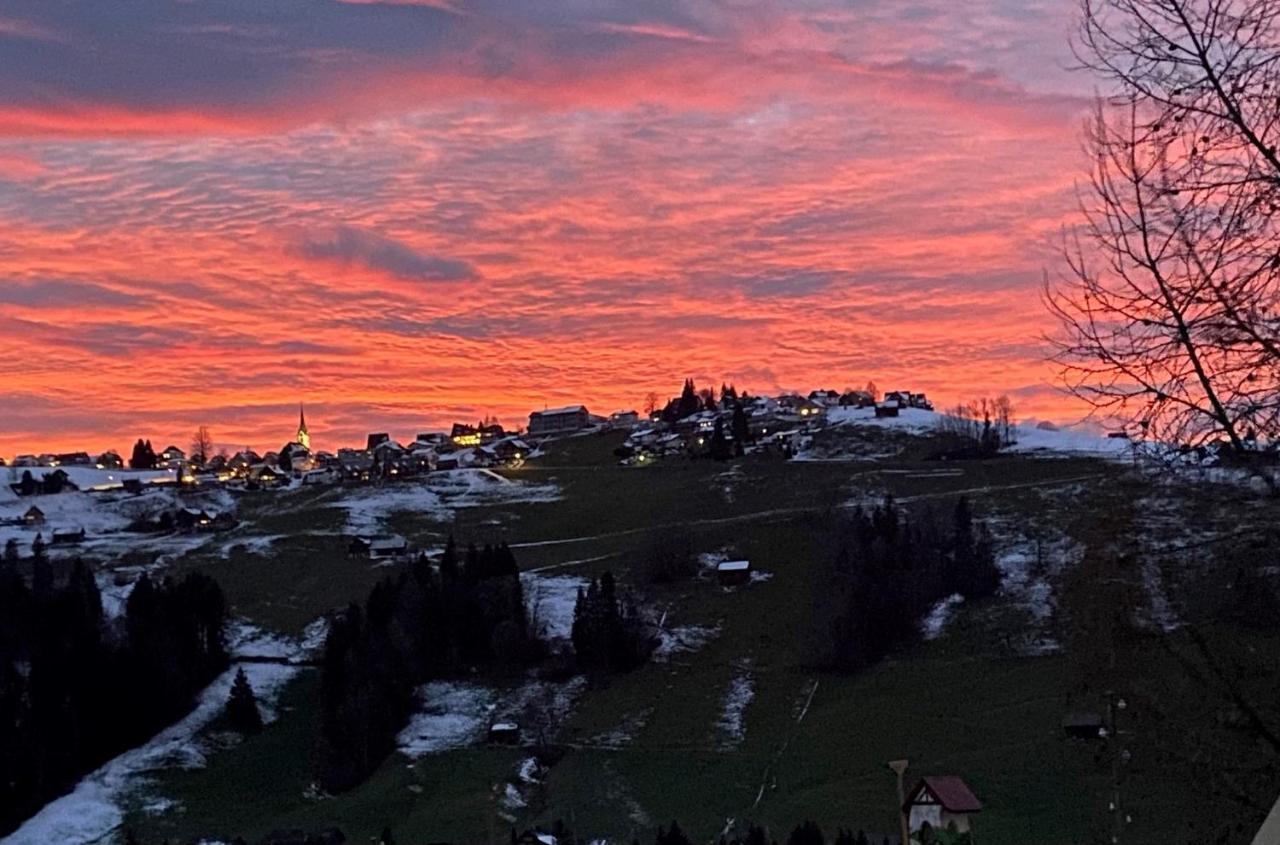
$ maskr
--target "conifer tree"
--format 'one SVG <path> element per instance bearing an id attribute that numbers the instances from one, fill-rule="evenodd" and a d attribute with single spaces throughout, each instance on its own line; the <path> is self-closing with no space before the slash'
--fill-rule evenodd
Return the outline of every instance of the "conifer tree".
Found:
<path id="1" fill-rule="evenodd" d="M 253 734 L 262 730 L 263 723 L 254 692 L 242 668 L 236 674 L 226 707 L 226 714 L 232 728 L 242 734 Z"/>

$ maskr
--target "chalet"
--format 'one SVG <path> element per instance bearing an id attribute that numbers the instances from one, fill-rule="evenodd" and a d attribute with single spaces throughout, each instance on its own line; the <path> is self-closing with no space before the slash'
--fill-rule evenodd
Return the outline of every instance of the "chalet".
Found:
<path id="1" fill-rule="evenodd" d="M 17 467 L 34 467 L 39 466 L 39 462 L 36 456 L 28 454 L 15 456 L 12 466 Z"/>
<path id="2" fill-rule="evenodd" d="M 46 520 L 44 512 L 36 506 L 31 506 L 23 515 L 21 519 L 24 524 L 30 526 L 38 526 L 44 524 Z"/>
<path id="3" fill-rule="evenodd" d="M 43 467 L 54 467 L 58 466 L 58 455 L 51 453 L 43 453 L 37 457 L 37 465 Z"/>
<path id="4" fill-rule="evenodd" d="M 85 540 L 86 534 L 83 528 L 75 530 L 54 530 L 51 536 L 50 544 L 55 546 L 66 545 L 72 545 L 80 543 Z"/>
<path id="5" fill-rule="evenodd" d="M 971 829 L 971 816 L 981 811 L 983 805 L 959 776 L 929 776 L 921 779 L 909 792 L 902 810 L 908 816 L 909 828 L 913 833 L 919 830 L 927 823 L 935 830 L 947 830 L 953 823 L 957 832 L 964 833 Z"/>
<path id="6" fill-rule="evenodd" d="M 62 453 L 55 456 L 56 466 L 92 466 L 94 462 L 91 456 L 86 452 L 82 452 Z"/>
<path id="7" fill-rule="evenodd" d="M 348 554 L 354 556 L 362 556 L 374 560 L 394 559 L 408 552 L 408 543 L 404 538 L 397 535 L 364 535 L 354 537 L 348 547 Z"/>
<path id="8" fill-rule="evenodd" d="M 1102 715 L 1097 712 L 1077 712 L 1064 715 L 1061 723 L 1064 734 L 1072 738 L 1088 740 L 1097 739 L 1105 735 L 1105 724 Z"/>
<path id="9" fill-rule="evenodd" d="M 723 586 L 739 586 L 749 583 L 751 570 L 749 560 L 731 560 L 718 563 L 716 567 L 717 581 Z"/>
<path id="10" fill-rule="evenodd" d="M 494 744 L 511 745 L 518 744 L 520 737 L 520 727 L 515 721 L 499 721 L 492 724 L 489 729 L 488 736 L 489 742 Z"/>
<path id="11" fill-rule="evenodd" d="M 892 400 L 886 400 L 876 405 L 875 410 L 875 417 L 880 418 L 895 418 L 899 416 L 899 402 Z"/>
<path id="12" fill-rule="evenodd" d="M 101 469 L 122 469 L 124 465 L 123 460 L 119 454 L 113 450 L 108 450 L 98 456 L 95 462 L 97 467 Z"/>
<path id="13" fill-rule="evenodd" d="M 528 435 L 533 436 L 543 436 L 572 433 L 587 428 L 590 424 L 590 414 L 583 404 L 533 412 L 529 416 Z"/>

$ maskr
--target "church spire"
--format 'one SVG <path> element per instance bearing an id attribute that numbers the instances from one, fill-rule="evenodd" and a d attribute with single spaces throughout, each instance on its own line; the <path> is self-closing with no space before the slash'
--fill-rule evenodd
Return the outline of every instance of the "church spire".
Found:
<path id="1" fill-rule="evenodd" d="M 299 424 L 296 438 L 296 442 L 308 450 L 310 449 L 310 441 L 309 434 L 305 418 L 305 412 L 302 403 L 299 404 Z"/>

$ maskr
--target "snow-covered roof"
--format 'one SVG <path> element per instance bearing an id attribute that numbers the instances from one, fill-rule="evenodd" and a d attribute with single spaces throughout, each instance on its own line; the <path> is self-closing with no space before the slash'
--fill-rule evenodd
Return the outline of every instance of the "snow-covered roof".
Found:
<path id="1" fill-rule="evenodd" d="M 501 732 L 515 731 L 519 729 L 517 723 L 506 721 L 494 723 L 491 728 L 492 731 L 503 731 Z"/>
<path id="2" fill-rule="evenodd" d="M 546 409 L 540 411 L 536 411 L 530 416 L 550 416 L 568 414 L 586 413 L 587 409 L 584 405 L 580 405 L 566 406 L 558 408 Z"/>
<path id="3" fill-rule="evenodd" d="M 731 560 L 722 562 L 717 565 L 717 571 L 722 572 L 748 571 L 751 563 L 747 560 Z"/>

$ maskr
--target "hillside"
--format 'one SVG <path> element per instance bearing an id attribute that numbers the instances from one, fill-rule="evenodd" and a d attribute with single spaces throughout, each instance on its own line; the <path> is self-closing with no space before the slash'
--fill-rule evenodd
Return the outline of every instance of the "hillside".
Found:
<path id="1" fill-rule="evenodd" d="M 1198 604 L 1222 566 L 1272 537 L 1277 504 L 1237 487 L 1167 483 L 1133 468 L 1117 441 L 1065 432 L 1023 431 L 1016 452 L 985 460 L 936 462 L 930 414 L 909 411 L 897 420 L 839 417 L 794 461 L 758 454 L 723 463 L 672 458 L 647 467 L 623 467 L 613 455 L 620 433 L 567 438 L 518 470 L 444 473 L 398 486 L 250 494 L 235 503 L 241 525 L 148 565 L 172 573 L 201 569 L 218 579 L 242 622 L 236 654 L 299 659 L 315 653 L 323 615 L 354 600 L 398 567 L 348 556 L 344 536 L 359 530 L 393 530 L 421 549 L 439 550 L 450 533 L 463 542 L 510 543 L 522 570 L 526 597 L 552 640 L 566 639 L 577 588 L 608 568 L 661 620 L 662 642 L 652 663 L 592 690 L 581 679 L 514 675 L 430 683 L 396 753 L 362 786 L 336 797 L 317 797 L 311 790 L 317 672 L 303 665 L 254 664 L 251 678 L 269 704 L 267 730 L 242 742 L 221 734 L 212 713 L 191 719 L 155 752 L 121 764 L 33 820 L 9 841 L 92 841 L 92 836 L 134 827 L 142 840 L 256 837 L 276 828 L 341 826 L 351 841 L 365 841 L 389 824 L 400 842 L 480 841 L 561 819 L 586 839 L 648 839 L 673 818 L 704 841 L 734 823 L 760 822 L 780 838 L 801 820 L 880 833 L 895 831 L 894 783 L 885 761 L 907 757 L 911 774 L 961 774 L 985 803 L 977 828 L 984 843 L 1079 842 L 1107 827 L 1112 771 L 1096 746 L 1065 738 L 1059 724 L 1066 713 L 1098 706 L 1106 686 L 1122 679 L 1130 697 L 1132 767 L 1123 783 L 1137 841 L 1173 841 L 1190 830 L 1213 831 L 1241 813 L 1204 786 L 1185 737 L 1226 749 L 1239 738 L 1214 732 L 1211 703 L 1178 660 L 1191 619 L 1216 650 L 1280 647 L 1276 631 L 1223 623 Z M 889 495 L 906 507 L 947 510 L 963 494 L 991 529 L 1004 584 L 999 597 L 979 607 L 948 601 L 930 616 L 924 640 L 869 671 L 848 677 L 810 668 L 817 562 L 830 553 L 831 524 L 851 508 Z M 1127 554 L 1138 555 L 1136 566 L 1111 572 L 1134 588 L 1139 631 L 1108 644 L 1106 668 L 1079 608 L 1096 603 L 1103 579 L 1081 584 L 1078 576 Z M 671 584 L 647 585 L 639 573 L 656 540 L 685 537 L 706 560 L 749 558 L 755 576 L 744 586 L 722 587 L 708 574 Z M 489 746 L 484 731 L 496 717 L 518 719 L 524 742 L 518 747 Z M 94 807 L 100 826 L 57 827 Z"/>

